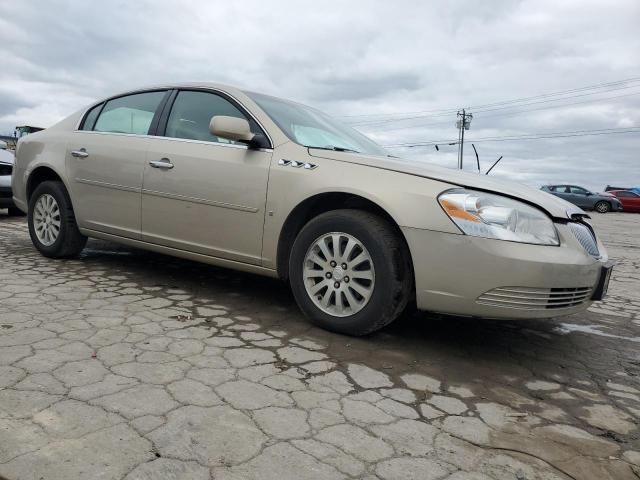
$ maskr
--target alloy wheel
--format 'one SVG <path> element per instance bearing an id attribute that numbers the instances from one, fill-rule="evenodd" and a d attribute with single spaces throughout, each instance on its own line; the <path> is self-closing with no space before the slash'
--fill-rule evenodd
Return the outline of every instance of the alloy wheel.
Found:
<path id="1" fill-rule="evenodd" d="M 49 194 L 43 194 L 37 199 L 33 212 L 33 225 L 37 239 L 45 246 L 50 246 L 54 244 L 60 234 L 61 222 L 61 218 L 60 209 L 57 202 L 53 196 Z"/>
<path id="2" fill-rule="evenodd" d="M 353 315 L 363 309 L 371 298 L 375 285 L 375 270 L 372 258 L 368 251 L 361 241 L 349 234 L 340 232 L 331 232 L 321 236 L 312 243 L 305 256 L 303 264 L 303 276 L 305 288 L 307 293 L 314 303 L 323 313 L 338 317 L 345 317 Z"/>

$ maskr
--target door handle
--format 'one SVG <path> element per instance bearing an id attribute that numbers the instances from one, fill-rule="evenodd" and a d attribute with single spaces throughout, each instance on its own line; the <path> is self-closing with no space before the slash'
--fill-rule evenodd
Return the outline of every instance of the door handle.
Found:
<path id="1" fill-rule="evenodd" d="M 151 167 L 155 168 L 168 169 L 172 169 L 174 166 L 168 158 L 162 158 L 161 160 L 155 161 L 150 161 L 149 163 Z"/>
<path id="2" fill-rule="evenodd" d="M 80 148 L 79 150 L 75 150 L 71 151 L 71 155 L 74 157 L 79 158 L 85 158 L 89 156 L 89 154 L 86 150 L 85 148 Z"/>

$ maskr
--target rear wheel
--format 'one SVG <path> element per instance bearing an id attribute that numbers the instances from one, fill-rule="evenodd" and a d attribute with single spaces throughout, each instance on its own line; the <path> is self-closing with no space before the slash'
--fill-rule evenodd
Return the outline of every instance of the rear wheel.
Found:
<path id="1" fill-rule="evenodd" d="M 407 304 L 412 284 L 412 271 L 406 248 L 394 230 L 384 219 L 370 213 L 356 210 L 337 210 L 322 214 L 310 221 L 301 231 L 295 241 L 291 252 L 289 270 L 292 289 L 298 305 L 312 322 L 328 330 L 351 335 L 365 335 L 383 327 L 397 318 Z"/>
<path id="2" fill-rule="evenodd" d="M 28 215 L 28 223 L 30 236 L 34 245 L 42 255 L 53 258 L 67 258 L 77 256 L 85 246 L 87 238 L 79 232 L 69 196 L 63 184 L 58 181 L 46 181 L 37 186 L 30 199 Z"/>
<path id="3" fill-rule="evenodd" d="M 597 212 L 602 213 L 606 213 L 610 211 L 610 205 L 608 202 L 604 201 L 600 201 L 595 204 L 594 208 Z"/>

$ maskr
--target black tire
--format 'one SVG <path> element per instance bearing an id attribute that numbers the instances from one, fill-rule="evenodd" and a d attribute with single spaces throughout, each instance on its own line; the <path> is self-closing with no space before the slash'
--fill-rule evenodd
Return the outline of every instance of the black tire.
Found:
<path id="1" fill-rule="evenodd" d="M 80 233 L 76 221 L 70 198 L 66 189 L 62 183 L 58 181 L 45 181 L 38 185 L 32 195 L 29 202 L 28 217 L 28 224 L 30 236 L 33 243 L 36 248 L 42 255 L 52 258 L 69 258 L 76 257 L 83 249 L 88 238 Z M 40 241 L 35 233 L 34 222 L 34 208 L 38 199 L 44 194 L 48 194 L 52 196 L 58 204 L 60 212 L 60 231 L 56 240 L 50 245 L 45 245 Z"/>
<path id="2" fill-rule="evenodd" d="M 23 216 L 25 215 L 21 210 L 16 207 L 9 207 L 8 210 L 8 215 L 11 216 Z"/>
<path id="3" fill-rule="evenodd" d="M 413 283 L 413 275 L 409 253 L 403 241 L 387 221 L 376 215 L 364 211 L 343 209 L 323 213 L 309 221 L 298 234 L 290 254 L 289 269 L 290 284 L 296 301 L 307 318 L 313 323 L 325 329 L 344 334 L 356 336 L 366 335 L 382 328 L 390 323 L 400 315 L 410 299 Z M 305 256 L 311 245 L 321 236 L 331 232 L 342 232 L 357 238 L 367 249 L 372 259 L 375 271 L 375 284 L 369 302 L 359 311 L 349 316 L 339 317 L 326 313 L 316 306 L 309 296 L 304 285 L 303 268 Z"/>
<path id="4" fill-rule="evenodd" d="M 595 210 L 599 213 L 608 213 L 611 209 L 611 207 L 609 203 L 605 201 L 598 201 L 594 206 L 594 210 Z"/>

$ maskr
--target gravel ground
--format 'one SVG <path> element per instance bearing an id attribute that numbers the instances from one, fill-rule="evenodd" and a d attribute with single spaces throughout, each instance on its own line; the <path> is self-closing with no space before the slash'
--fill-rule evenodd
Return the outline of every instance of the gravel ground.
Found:
<path id="1" fill-rule="evenodd" d="M 27 479 L 234 479 L 287 480 L 355 478 L 477 480 L 640 479 L 640 380 L 640 214 L 594 215 L 597 228 L 617 263 L 608 298 L 584 313 L 551 321 L 497 321 L 440 317 L 421 314 L 403 319 L 369 338 L 355 339 L 324 332 L 305 323 L 286 286 L 280 282 L 91 240 L 80 260 L 54 261 L 42 257 L 31 247 L 24 218 L 8 218 L 0 210 L 0 476 L 10 480 Z"/>

